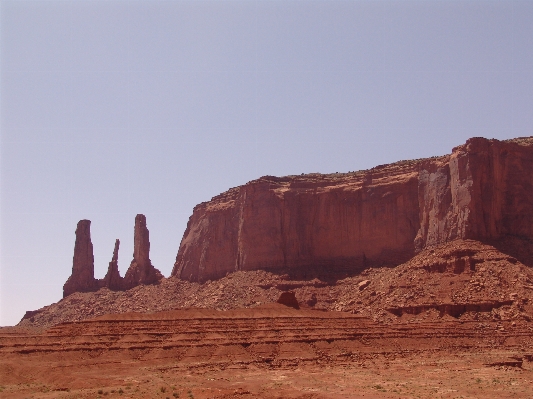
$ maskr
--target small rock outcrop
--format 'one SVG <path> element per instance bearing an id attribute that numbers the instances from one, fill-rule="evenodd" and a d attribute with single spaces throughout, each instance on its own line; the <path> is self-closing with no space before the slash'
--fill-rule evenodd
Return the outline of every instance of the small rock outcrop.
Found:
<path id="1" fill-rule="evenodd" d="M 63 298 L 75 292 L 89 292 L 98 290 L 98 282 L 94 277 L 94 262 L 93 247 L 91 239 L 90 230 L 91 220 L 79 220 L 75 233 L 76 237 L 74 251 L 72 273 L 66 282 L 63 287 Z"/>
<path id="2" fill-rule="evenodd" d="M 124 278 L 124 288 L 129 289 L 141 284 L 151 284 L 155 283 L 163 278 L 163 276 L 158 269 L 153 266 L 149 258 L 150 243 L 149 240 L 149 231 L 146 225 L 146 217 L 142 214 L 138 214 L 135 219 L 134 236 L 134 248 L 133 259 L 127 272 Z"/>
<path id="3" fill-rule="evenodd" d="M 120 240 L 116 238 L 112 259 L 109 264 L 107 273 L 103 280 L 103 286 L 115 291 L 122 290 L 124 286 L 123 278 L 120 275 L 118 268 L 118 255 Z"/>
<path id="4" fill-rule="evenodd" d="M 279 297 L 277 301 L 277 303 L 290 307 L 297 309 L 301 308 L 300 307 L 295 295 L 295 293 L 291 291 L 287 291 L 289 292 L 282 292 Z"/>

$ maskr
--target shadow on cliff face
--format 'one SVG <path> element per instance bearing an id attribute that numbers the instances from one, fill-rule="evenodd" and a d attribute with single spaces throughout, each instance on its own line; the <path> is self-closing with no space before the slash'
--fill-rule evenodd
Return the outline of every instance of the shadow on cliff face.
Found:
<path id="1" fill-rule="evenodd" d="M 378 261 L 364 257 L 359 259 L 337 259 L 333 264 L 325 261 L 317 265 L 306 265 L 303 267 L 286 269 L 277 272 L 272 270 L 273 273 L 286 275 L 287 278 L 293 280 L 309 280 L 316 279 L 333 284 L 345 278 L 358 276 L 364 271 L 368 269 L 393 268 L 406 262 L 413 258 L 416 254 L 413 247 L 413 251 L 382 253 L 378 256 Z M 528 237 L 508 234 L 497 240 L 480 240 L 479 242 L 490 245 L 502 252 L 515 258 L 526 266 L 533 267 L 533 241 Z"/>
<path id="2" fill-rule="evenodd" d="M 388 263 L 383 263 L 367 262 L 356 265 L 351 264 L 350 266 L 329 265 L 325 266 L 311 266 L 295 268 L 287 268 L 275 270 L 270 270 L 271 273 L 279 275 L 282 280 L 297 281 L 320 281 L 320 286 L 335 285 L 341 280 L 352 277 L 357 277 L 366 270 L 371 268 L 375 269 L 384 268 L 392 268 L 404 262 L 398 262 L 398 264 Z"/>
<path id="3" fill-rule="evenodd" d="M 510 255 L 514 257 L 526 266 L 533 267 L 533 241 L 526 237 L 508 235 L 498 240 L 489 241 L 488 243 L 496 248 L 500 251 L 506 254 Z"/>

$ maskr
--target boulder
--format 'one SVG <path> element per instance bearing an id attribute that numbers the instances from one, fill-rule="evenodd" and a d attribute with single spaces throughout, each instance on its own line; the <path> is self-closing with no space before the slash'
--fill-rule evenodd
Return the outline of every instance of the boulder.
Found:
<path id="1" fill-rule="evenodd" d="M 288 292 L 283 292 L 281 293 L 279 299 L 278 297 L 277 303 L 282 304 L 286 306 L 298 309 L 300 308 L 294 292 L 290 291 Z"/>

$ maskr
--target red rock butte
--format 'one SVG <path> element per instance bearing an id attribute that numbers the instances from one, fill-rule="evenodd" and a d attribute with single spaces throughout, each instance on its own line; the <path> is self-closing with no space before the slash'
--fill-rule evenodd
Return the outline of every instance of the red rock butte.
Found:
<path id="1" fill-rule="evenodd" d="M 355 274 L 368 267 L 393 266 L 406 262 L 422 249 L 458 239 L 472 239 L 493 245 L 528 265 L 533 265 L 533 137 L 501 141 L 475 137 L 453 149 L 450 155 L 377 166 L 369 170 L 349 173 L 321 174 L 281 177 L 265 176 L 230 190 L 194 207 L 180 246 L 171 275 L 185 280 L 201 282 L 220 278 L 231 272 L 257 270 L 282 271 L 307 277 L 317 274 L 324 275 Z"/>

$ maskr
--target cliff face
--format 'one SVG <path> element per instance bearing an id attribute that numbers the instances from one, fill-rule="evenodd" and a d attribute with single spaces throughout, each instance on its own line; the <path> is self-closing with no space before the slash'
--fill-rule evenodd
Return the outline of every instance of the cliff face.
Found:
<path id="1" fill-rule="evenodd" d="M 267 176 L 233 189 L 195 207 L 181 243 L 172 274 L 182 279 L 200 281 L 219 278 L 230 272 L 241 270 L 285 270 L 297 274 L 330 273 L 355 273 L 368 266 L 396 265 L 405 262 L 421 249 L 459 238 L 469 238 L 491 243 L 511 253 L 527 264 L 533 265 L 533 138 L 503 141 L 474 138 L 453 149 L 452 155 L 415 161 L 404 161 L 354 173 L 326 175 L 315 174 L 280 178 Z"/>
<path id="2" fill-rule="evenodd" d="M 392 262 L 396 259 L 407 260 L 413 255 L 412 243 L 418 228 L 417 188 L 418 182 L 411 165 L 405 165 L 400 171 L 387 168 L 355 176 L 329 177 L 318 175 L 309 175 L 299 178 L 283 178 L 265 177 L 233 190 L 195 208 L 182 241 L 175 266 L 172 274 L 188 280 L 203 280 L 217 278 L 234 271 L 241 270 L 301 268 L 306 269 L 350 269 L 354 267 L 363 267 L 376 262 Z M 389 173 L 395 174 L 389 180 L 384 175 Z M 381 180 L 388 180 L 385 185 Z"/>
<path id="3" fill-rule="evenodd" d="M 526 264 L 533 264 L 532 252 L 533 230 L 533 138 L 519 139 L 503 142 L 478 138 L 469 140 L 464 146 L 455 147 L 447 162 L 426 161 L 421 164 L 419 175 L 419 186 L 420 228 L 415 241 L 415 248 L 419 250 L 427 246 L 439 244 L 457 238 L 468 238 L 491 243 L 508 252 L 513 252 Z"/>

